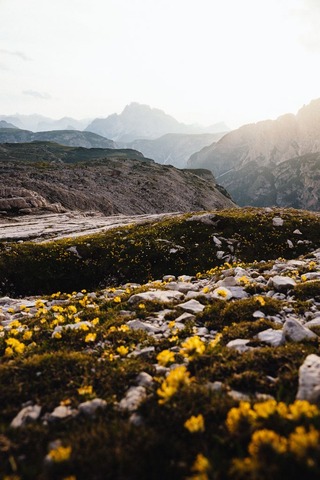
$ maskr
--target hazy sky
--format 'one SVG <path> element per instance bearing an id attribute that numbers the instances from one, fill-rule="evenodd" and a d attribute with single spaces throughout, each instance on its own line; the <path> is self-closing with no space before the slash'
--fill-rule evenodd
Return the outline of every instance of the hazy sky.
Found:
<path id="1" fill-rule="evenodd" d="M 296 112 L 302 105 L 320 96 L 320 0 L 0 0 L 0 114 L 38 113 L 56 118 L 69 115 L 77 118 L 106 116 L 114 112 L 120 113 L 126 104 L 135 101 L 159 108 L 187 123 L 197 122 L 207 124 L 224 121 L 231 127 L 250 122 L 275 117 L 286 112 Z"/>

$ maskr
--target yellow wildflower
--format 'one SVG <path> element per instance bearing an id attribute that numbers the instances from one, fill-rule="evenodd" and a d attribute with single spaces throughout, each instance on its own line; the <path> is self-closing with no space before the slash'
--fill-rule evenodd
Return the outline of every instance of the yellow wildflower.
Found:
<path id="1" fill-rule="evenodd" d="M 251 439 L 251 443 L 249 445 L 248 450 L 251 456 L 255 457 L 259 457 L 260 453 L 267 447 L 271 448 L 274 451 L 279 454 L 284 454 L 287 450 L 287 439 L 279 435 L 272 430 L 262 429 L 254 432 Z"/>
<path id="2" fill-rule="evenodd" d="M 302 426 L 298 426 L 292 434 L 290 434 L 288 442 L 290 451 L 300 458 L 307 457 L 310 453 L 310 449 L 315 451 L 319 448 L 320 440 L 320 432 L 311 426 L 309 432 Z"/>
<path id="3" fill-rule="evenodd" d="M 226 289 L 222 287 L 218 288 L 215 292 L 218 296 L 224 299 L 225 298 L 228 296 L 228 293 Z"/>
<path id="4" fill-rule="evenodd" d="M 250 281 L 248 277 L 244 275 L 242 277 L 238 278 L 238 280 L 239 284 L 245 286 L 250 284 Z"/>
<path id="5" fill-rule="evenodd" d="M 16 320 L 14 320 L 10 322 L 8 326 L 9 326 L 9 328 L 13 329 L 21 327 L 21 325 L 20 321 Z"/>
<path id="6" fill-rule="evenodd" d="M 184 342 L 182 344 L 181 354 L 191 360 L 204 353 L 206 347 L 202 340 L 201 340 L 199 336 L 194 336 L 189 338 Z"/>
<path id="7" fill-rule="evenodd" d="M 158 354 L 157 357 L 156 357 L 159 364 L 160 365 L 165 366 L 169 363 L 174 362 L 175 358 L 175 354 L 172 352 L 168 350 L 164 350 Z"/>
<path id="8" fill-rule="evenodd" d="M 21 354 L 24 352 L 25 348 L 25 344 L 24 344 L 16 339 L 11 337 L 6 340 L 6 344 L 10 347 L 12 347 L 13 351 L 16 353 Z"/>
<path id="9" fill-rule="evenodd" d="M 120 356 L 125 356 L 127 355 L 129 351 L 128 347 L 126 347 L 122 345 L 123 346 L 119 346 L 116 350 L 118 354 L 119 352 Z"/>
<path id="10" fill-rule="evenodd" d="M 95 333 L 88 333 L 85 338 L 85 341 L 86 343 L 93 342 L 97 339 L 96 338 L 97 334 Z"/>
<path id="11" fill-rule="evenodd" d="M 260 295 L 256 297 L 255 296 L 255 300 L 261 305 L 259 306 L 264 306 L 266 303 L 265 299 Z"/>
<path id="12" fill-rule="evenodd" d="M 304 273 L 302 276 L 301 274 L 301 278 L 300 276 L 302 282 L 306 282 L 307 281 L 307 277 Z"/>
<path id="13" fill-rule="evenodd" d="M 209 460 L 203 454 L 199 453 L 196 458 L 191 468 L 191 471 L 196 473 L 194 474 L 196 475 L 192 475 L 191 479 L 194 480 L 208 480 L 208 473 L 211 467 L 210 464 Z"/>
<path id="14" fill-rule="evenodd" d="M 190 432 L 192 433 L 199 432 L 204 432 L 205 428 L 204 418 L 202 414 L 197 415 L 199 416 L 192 416 L 184 423 L 184 427 Z"/>
<path id="15" fill-rule="evenodd" d="M 145 309 L 146 308 L 144 303 L 140 303 L 138 306 L 139 309 Z"/>
<path id="16" fill-rule="evenodd" d="M 28 330 L 24 332 L 23 336 L 23 340 L 30 340 L 32 338 L 33 332 L 29 330 Z"/>
<path id="17" fill-rule="evenodd" d="M 115 296 L 113 300 L 115 304 L 116 303 L 120 303 L 121 301 L 121 297 L 119 296 Z"/>
<path id="18" fill-rule="evenodd" d="M 210 346 L 212 347 L 216 347 L 219 343 L 222 337 L 222 333 L 217 333 L 219 334 L 216 334 L 215 338 L 210 342 Z"/>
<path id="19" fill-rule="evenodd" d="M 176 335 L 172 335 L 172 336 L 168 338 L 169 342 L 170 342 L 172 343 L 177 341 L 179 337 Z"/>
<path id="20" fill-rule="evenodd" d="M 50 450 L 47 456 L 50 460 L 56 463 L 60 463 L 69 460 L 70 456 L 71 456 L 72 450 L 71 446 L 63 447 L 64 446 L 59 446 Z"/>
<path id="21" fill-rule="evenodd" d="M 173 329 L 175 326 L 175 321 L 170 321 L 168 324 L 169 329 Z"/>
<path id="22" fill-rule="evenodd" d="M 5 356 L 6 356 L 10 357 L 14 355 L 14 351 L 11 347 L 7 347 L 5 350 Z"/>
<path id="23" fill-rule="evenodd" d="M 78 387 L 78 391 L 77 389 L 79 395 L 89 395 L 93 393 L 93 387 L 91 386 L 84 386 L 79 388 Z"/>
<path id="24" fill-rule="evenodd" d="M 128 326 L 123 324 L 124 325 L 121 325 L 118 329 L 118 331 L 123 332 L 128 332 L 130 329 Z"/>
<path id="25" fill-rule="evenodd" d="M 83 331 L 88 331 L 89 329 L 89 328 L 87 324 L 83 323 L 84 324 L 81 324 L 79 328 Z M 77 321 L 76 323 L 78 323 Z"/>
<path id="26" fill-rule="evenodd" d="M 61 339 L 62 338 L 62 334 L 58 331 L 54 332 L 53 331 L 52 338 L 58 339 Z"/>
<path id="27" fill-rule="evenodd" d="M 240 402 L 239 407 L 235 407 L 230 409 L 228 413 L 226 421 L 226 425 L 228 429 L 231 434 L 235 434 L 239 432 L 241 427 L 243 424 L 248 425 L 246 424 L 251 423 L 256 419 L 256 414 L 251 408 L 249 402 Z"/>
<path id="28" fill-rule="evenodd" d="M 96 318 L 94 318 L 91 322 L 92 325 L 95 326 L 98 324 L 99 324 L 100 320 L 97 316 Z"/>
<path id="29" fill-rule="evenodd" d="M 307 401 L 303 400 L 296 400 L 293 404 L 289 405 L 288 410 L 288 418 L 295 420 L 300 420 L 301 417 L 304 416 L 309 418 L 320 415 L 320 411 L 318 407 L 315 405 L 311 404 Z"/>
<path id="30" fill-rule="evenodd" d="M 159 404 L 163 404 L 170 400 L 173 395 L 184 385 L 189 385 L 193 379 L 190 378 L 190 374 L 187 370 L 185 366 L 179 366 L 172 370 L 171 370 L 159 389 L 157 391 L 158 396 L 160 397 Z"/>
<path id="31" fill-rule="evenodd" d="M 74 314 L 77 313 L 77 309 L 75 305 L 69 305 L 67 308 L 67 309 L 70 314 Z"/>

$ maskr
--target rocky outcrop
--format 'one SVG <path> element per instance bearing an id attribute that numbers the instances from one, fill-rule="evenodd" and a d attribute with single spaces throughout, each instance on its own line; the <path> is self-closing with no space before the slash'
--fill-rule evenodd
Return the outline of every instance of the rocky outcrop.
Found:
<path id="1" fill-rule="evenodd" d="M 121 214 L 137 214 L 218 209 L 234 206 L 234 203 L 216 188 L 214 177 L 206 179 L 192 173 L 179 170 L 171 166 L 163 166 L 145 158 L 137 152 L 130 150 L 70 149 L 56 144 L 40 144 L 6 145 L 0 149 L 0 190 L 3 194 L 1 210 L 10 213 L 25 213 L 33 201 L 44 202 L 36 208 L 48 208 L 53 204 L 61 204 L 63 208 L 70 210 L 100 212 L 106 215 Z M 18 192 L 23 191 L 23 197 L 7 189 L 7 185 L 14 185 Z M 15 199 L 13 205 L 8 203 L 8 195 Z"/>
<path id="2" fill-rule="evenodd" d="M 29 214 L 41 212 L 41 211 L 48 212 L 53 212 L 60 213 L 66 210 L 58 203 L 50 203 L 38 193 L 30 189 L 22 188 L 0 186 L 0 214 L 11 215 Z"/>
<path id="3" fill-rule="evenodd" d="M 318 168 L 317 157 L 306 159 L 306 155 L 320 152 L 320 98 L 303 107 L 296 115 L 288 114 L 280 117 L 275 121 L 270 120 L 244 126 L 227 134 L 219 141 L 191 156 L 188 162 L 189 168 L 208 168 L 213 172 L 217 179 L 231 194 L 234 199 L 241 205 L 250 205 L 261 206 L 272 205 L 319 209 L 319 201 L 316 197 L 317 186 L 310 178 L 310 174 L 313 168 Z M 311 175 L 317 174 L 317 169 Z M 315 181 L 319 182 L 316 175 Z"/>

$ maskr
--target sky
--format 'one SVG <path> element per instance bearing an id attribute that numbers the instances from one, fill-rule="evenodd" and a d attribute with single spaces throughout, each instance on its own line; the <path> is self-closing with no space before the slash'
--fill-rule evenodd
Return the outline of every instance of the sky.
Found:
<path id="1" fill-rule="evenodd" d="M 320 96 L 320 0 L 0 0 L 0 114 L 29 114 L 36 113 L 55 118 L 66 116 L 81 118 L 105 117 L 115 112 L 119 114 L 128 103 L 137 102 L 160 108 L 180 121 L 207 125 L 222 121 L 232 128 L 248 123 L 275 117 L 288 112 L 296 113 L 303 105 Z"/>

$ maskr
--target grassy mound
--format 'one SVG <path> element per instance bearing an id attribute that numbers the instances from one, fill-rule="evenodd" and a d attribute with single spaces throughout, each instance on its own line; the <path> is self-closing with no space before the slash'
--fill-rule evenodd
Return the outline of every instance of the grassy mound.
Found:
<path id="1" fill-rule="evenodd" d="M 280 257 L 293 258 L 320 246 L 319 225 L 319 215 L 308 212 L 289 210 L 268 210 L 251 208 L 214 212 L 212 221 L 208 224 L 200 220 L 191 220 L 191 214 L 155 223 L 115 229 L 102 234 L 39 244 L 31 243 L 0 243 L 0 294 L 23 295 L 48 293 L 59 290 L 69 292 L 83 288 L 92 289 L 108 284 L 119 284 L 125 282 L 136 282 L 143 283 L 149 280 L 160 278 L 165 274 L 194 274 L 221 265 L 225 262 L 240 261 L 252 262 L 256 260 L 268 260 Z M 284 222 L 282 226 L 274 226 L 272 219 L 280 215 Z M 214 242 L 213 236 L 221 238 L 221 245 Z M 218 251 L 224 251 L 222 258 L 217 256 Z M 299 228 L 302 235 L 292 233 Z"/>

